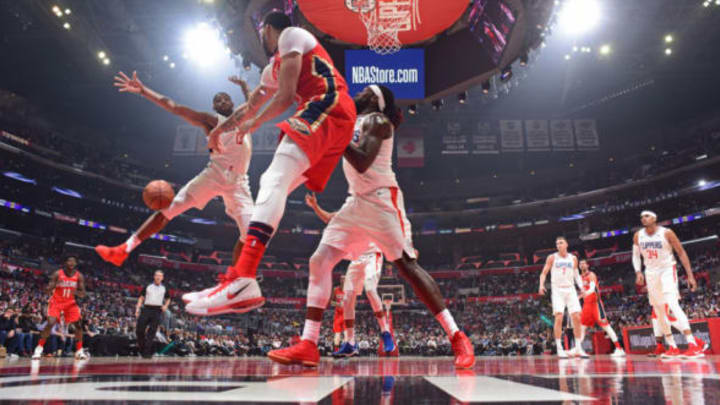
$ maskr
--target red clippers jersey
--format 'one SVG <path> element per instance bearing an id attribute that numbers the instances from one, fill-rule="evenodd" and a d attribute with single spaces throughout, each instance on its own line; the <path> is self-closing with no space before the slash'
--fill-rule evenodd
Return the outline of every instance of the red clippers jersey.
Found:
<path id="1" fill-rule="evenodd" d="M 335 312 L 335 316 L 342 316 L 343 314 L 343 308 L 342 304 L 344 297 L 344 293 L 341 287 L 336 287 L 333 292 L 333 296 L 336 302 Z"/>
<path id="2" fill-rule="evenodd" d="M 60 269 L 58 272 L 59 276 L 53 295 L 51 299 L 56 303 L 61 302 L 71 302 L 75 301 L 75 291 L 77 287 L 80 274 L 77 270 L 72 277 L 66 276 L 64 270 Z"/>
<path id="3" fill-rule="evenodd" d="M 296 100 L 300 109 L 306 103 L 310 101 L 320 101 L 327 98 L 329 102 L 337 97 L 335 93 L 348 91 L 347 84 L 342 75 L 338 72 L 326 50 L 319 44 L 309 52 L 302 56 L 302 64 L 296 92 Z M 277 52 L 274 57 L 273 72 L 273 76 L 277 81 L 282 57 Z"/>
<path id="4" fill-rule="evenodd" d="M 597 300 L 599 295 L 599 282 L 596 277 L 596 284 L 594 290 L 590 292 L 591 275 L 595 275 L 591 271 L 582 276 L 583 290 L 587 295 L 585 296 L 585 300 Z"/>

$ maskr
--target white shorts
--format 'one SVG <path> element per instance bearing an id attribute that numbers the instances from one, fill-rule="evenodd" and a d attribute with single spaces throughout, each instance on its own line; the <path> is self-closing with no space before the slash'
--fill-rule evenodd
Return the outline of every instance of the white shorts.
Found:
<path id="1" fill-rule="evenodd" d="M 356 295 L 360 295 L 363 290 L 363 286 L 366 290 L 376 290 L 378 284 L 382 274 L 383 254 L 376 248 L 372 248 L 364 253 L 357 259 L 351 262 L 347 269 L 343 289 L 346 294 L 354 293 Z"/>
<path id="2" fill-rule="evenodd" d="M 401 258 L 404 251 L 410 258 L 415 258 L 415 250 L 413 246 L 411 225 L 405 213 L 403 196 L 401 191 L 397 188 L 381 188 L 366 194 L 349 196 L 343 205 L 324 230 L 321 242 L 346 252 L 351 259 L 355 259 L 367 250 L 370 243 L 375 243 L 388 260 L 393 262 Z"/>
<path id="3" fill-rule="evenodd" d="M 563 313 L 567 307 L 569 314 L 580 312 L 581 308 L 575 286 L 571 287 L 559 287 L 551 288 L 551 293 L 553 314 Z"/>
<path id="4" fill-rule="evenodd" d="M 209 201 L 217 196 L 222 196 L 224 202 L 226 214 L 235 221 L 240 231 L 242 241 L 245 237 L 254 206 L 246 173 L 237 172 L 223 169 L 219 164 L 211 161 L 208 166 L 204 169 L 183 187 L 177 194 L 169 207 L 162 211 L 163 215 L 170 220 L 192 208 L 203 209 Z"/>
<path id="5" fill-rule="evenodd" d="M 646 275 L 645 275 L 647 286 L 649 301 L 651 305 L 665 305 L 667 299 L 679 299 L 679 292 L 676 266 L 671 266 L 673 267 L 657 271 L 646 271 Z"/>

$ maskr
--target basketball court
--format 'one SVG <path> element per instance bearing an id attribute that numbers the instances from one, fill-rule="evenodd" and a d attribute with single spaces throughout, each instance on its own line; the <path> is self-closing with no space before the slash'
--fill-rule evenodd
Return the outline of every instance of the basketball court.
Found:
<path id="1" fill-rule="evenodd" d="M 131 401 L 148 402 L 156 401 L 246 403 L 395 404 L 407 403 L 450 404 L 485 402 L 516 404 L 529 402 L 621 404 L 641 402 L 648 404 L 712 404 L 720 393 L 719 355 L 691 361 L 662 361 L 641 356 L 618 359 L 600 356 L 585 360 L 576 359 L 564 360 L 543 356 L 527 357 L 479 357 L 473 370 L 455 371 L 450 358 L 402 357 L 398 359 L 365 358 L 341 361 L 323 360 L 317 370 L 276 365 L 264 358 L 191 358 L 187 359 L 157 358 L 146 360 L 122 358 L 95 358 L 82 362 L 65 359 L 44 359 L 38 362 L 24 360 L 5 362 L 0 370 L 0 403 L 126 403 Z"/>

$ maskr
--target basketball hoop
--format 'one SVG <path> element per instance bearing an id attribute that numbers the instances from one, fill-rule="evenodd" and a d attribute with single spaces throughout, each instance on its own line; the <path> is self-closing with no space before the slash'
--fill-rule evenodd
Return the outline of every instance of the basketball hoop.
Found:
<path id="1" fill-rule="evenodd" d="M 399 31 L 405 31 L 414 30 L 420 21 L 417 0 L 345 0 L 347 8 L 354 12 L 358 13 L 367 31 L 367 44 L 369 48 L 379 55 L 389 55 L 397 52 L 403 47 L 399 37 Z"/>

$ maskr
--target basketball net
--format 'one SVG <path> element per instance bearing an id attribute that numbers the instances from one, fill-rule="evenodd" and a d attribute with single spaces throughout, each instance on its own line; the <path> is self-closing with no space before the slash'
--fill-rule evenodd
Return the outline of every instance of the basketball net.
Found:
<path id="1" fill-rule="evenodd" d="M 346 0 L 346 6 L 351 10 L 359 14 L 367 32 L 367 46 L 376 53 L 382 55 L 387 55 L 395 53 L 401 49 L 402 45 L 398 35 L 400 31 L 414 30 L 420 22 L 418 7 L 418 0 Z"/>

